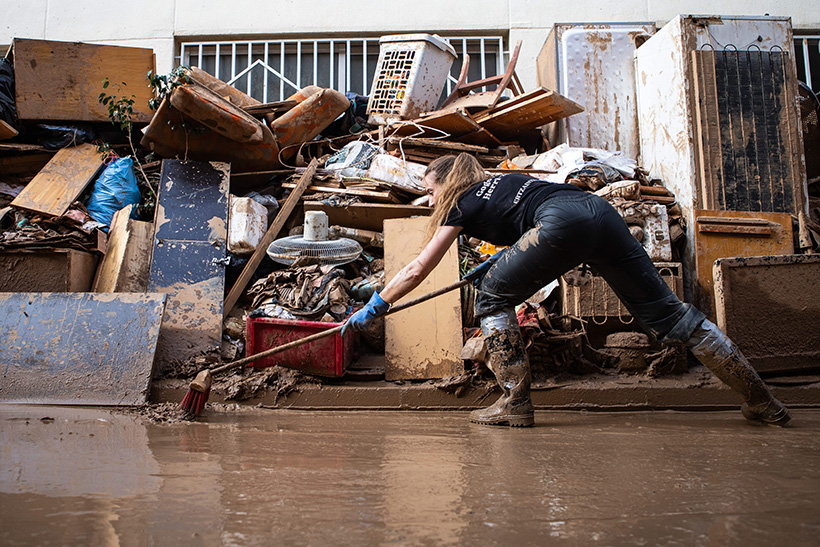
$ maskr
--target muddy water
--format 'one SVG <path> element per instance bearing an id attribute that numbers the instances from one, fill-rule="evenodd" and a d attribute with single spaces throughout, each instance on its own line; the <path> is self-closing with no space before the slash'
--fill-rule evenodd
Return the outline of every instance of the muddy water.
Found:
<path id="1" fill-rule="evenodd" d="M 468 424 L 464 413 L 341 413 L 249 410 L 217 413 L 210 411 L 202 423 L 151 424 L 139 417 L 92 409 L 0 406 L 0 545 L 530 545 L 560 543 L 576 545 L 819 545 L 820 537 L 820 410 L 796 410 L 793 428 L 782 429 L 746 424 L 738 413 L 536 413 L 536 428 L 513 430 Z"/>

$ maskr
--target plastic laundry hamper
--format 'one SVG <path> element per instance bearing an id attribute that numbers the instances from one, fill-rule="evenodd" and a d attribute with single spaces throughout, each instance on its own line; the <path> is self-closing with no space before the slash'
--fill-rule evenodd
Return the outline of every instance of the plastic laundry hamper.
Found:
<path id="1" fill-rule="evenodd" d="M 404 119 L 412 119 L 417 117 L 423 112 L 434 110 L 439 100 L 452 64 L 456 57 L 455 49 L 445 40 L 437 35 L 420 34 L 382 36 L 380 39 L 380 52 L 377 67 L 370 94 L 367 111 L 370 124 L 389 124 Z"/>

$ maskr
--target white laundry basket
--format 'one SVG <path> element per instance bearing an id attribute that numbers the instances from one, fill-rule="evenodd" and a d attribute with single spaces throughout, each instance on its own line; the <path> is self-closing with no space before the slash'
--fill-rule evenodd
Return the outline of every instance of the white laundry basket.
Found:
<path id="1" fill-rule="evenodd" d="M 452 64 L 456 57 L 455 49 L 448 42 L 437 35 L 422 34 L 384 36 L 380 38 L 380 53 L 368 103 L 369 124 L 389 124 L 404 119 L 417 118 L 422 112 L 434 110 L 437 105 Z"/>

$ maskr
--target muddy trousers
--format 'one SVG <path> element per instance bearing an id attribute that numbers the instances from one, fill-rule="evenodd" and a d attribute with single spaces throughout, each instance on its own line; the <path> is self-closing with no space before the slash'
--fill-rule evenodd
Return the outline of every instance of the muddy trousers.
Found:
<path id="1" fill-rule="evenodd" d="M 744 402 L 742 409 L 747 418 L 781 425 L 788 420 L 788 411 L 775 399 L 757 374 L 733 343 L 697 309 L 680 301 L 660 276 L 651 260 L 639 242 L 632 235 L 617 211 L 605 200 L 592 194 L 566 191 L 550 195 L 535 211 L 535 225 L 504 253 L 481 280 L 476 300 L 476 316 L 484 323 L 484 318 L 508 313 L 527 298 L 561 275 L 581 264 L 586 264 L 603 277 L 639 324 L 654 337 L 662 341 L 684 341 L 697 358 L 720 379 L 741 395 Z M 492 358 L 488 342 L 488 360 Z"/>

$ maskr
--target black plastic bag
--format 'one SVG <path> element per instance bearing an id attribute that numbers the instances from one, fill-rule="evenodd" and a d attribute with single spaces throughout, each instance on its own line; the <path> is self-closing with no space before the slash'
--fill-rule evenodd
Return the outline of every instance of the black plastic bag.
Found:
<path id="1" fill-rule="evenodd" d="M 90 125 L 84 124 L 61 125 L 43 124 L 38 124 L 34 126 L 34 131 L 38 144 L 48 149 L 55 150 L 64 148 L 68 146 L 74 146 L 95 140 L 97 137 L 95 130 Z"/>

